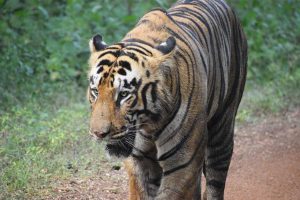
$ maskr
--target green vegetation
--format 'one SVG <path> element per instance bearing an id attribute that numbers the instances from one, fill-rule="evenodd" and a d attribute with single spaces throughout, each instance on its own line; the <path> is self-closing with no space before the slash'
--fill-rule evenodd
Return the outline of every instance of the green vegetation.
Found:
<path id="1" fill-rule="evenodd" d="M 296 0 L 282 1 L 264 0 L 266 1 L 250 0 L 231 0 L 231 4 L 235 6 L 244 27 L 248 40 L 249 49 L 248 70 L 248 77 L 246 90 L 238 118 L 241 120 L 249 119 L 249 116 L 264 114 L 273 111 L 278 111 L 290 108 L 299 104 L 300 92 L 299 90 L 300 84 L 300 11 L 299 13 L 300 2 Z"/>
<path id="2" fill-rule="evenodd" d="M 87 84 L 87 77 L 88 41 L 91 36 L 100 32 L 108 43 L 118 42 L 146 11 L 154 7 L 167 7 L 171 4 L 171 0 L 157 0 L 145 1 L 139 0 L 115 1 L 104 0 L 100 1 L 66 0 L 68 1 L 40 0 L 25 1 L 17 0 L 0 0 L 0 138 L 0 199 L 27 198 L 40 195 L 45 191 L 51 191 L 51 184 L 57 179 L 67 179 L 73 176 L 92 176 L 103 164 L 103 154 L 100 146 L 93 143 L 88 135 L 88 120 L 89 106 L 85 98 L 85 88 Z M 234 6 L 242 21 L 249 43 L 249 66 L 247 88 L 239 114 L 237 119 L 244 121 L 252 120 L 254 115 L 272 112 L 299 105 L 300 93 L 300 15 L 299 11 L 300 5 L 298 0 L 281 1 L 267 0 L 263 1 L 253 0 L 230 0 L 230 4 Z"/>

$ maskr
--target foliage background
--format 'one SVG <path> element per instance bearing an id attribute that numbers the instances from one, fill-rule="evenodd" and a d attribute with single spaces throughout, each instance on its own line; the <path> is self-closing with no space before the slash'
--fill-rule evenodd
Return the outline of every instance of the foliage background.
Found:
<path id="1" fill-rule="evenodd" d="M 51 193 L 51 185 L 58 179 L 66 179 L 72 176 L 92 176 L 103 160 L 101 149 L 98 145 L 92 144 L 87 136 L 89 104 L 85 101 L 85 88 L 87 84 L 87 77 L 88 41 L 95 33 L 101 33 L 109 44 L 119 41 L 134 25 L 145 12 L 155 7 L 169 7 L 173 0 L 128 0 L 124 1 L 108 0 L 89 1 L 77 0 L 0 0 L 0 158 L 0 198 L 37 197 L 46 191 Z M 227 0 L 235 9 L 240 17 L 248 38 L 249 48 L 249 60 L 247 89 L 238 116 L 239 122 L 254 121 L 259 116 L 274 112 L 299 106 L 300 68 L 300 2 L 296 0 Z"/>

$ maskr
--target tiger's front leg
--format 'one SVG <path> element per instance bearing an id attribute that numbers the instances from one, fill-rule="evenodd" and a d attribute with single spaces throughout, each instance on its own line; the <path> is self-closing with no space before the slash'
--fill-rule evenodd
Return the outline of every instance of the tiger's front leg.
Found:
<path id="1" fill-rule="evenodd" d="M 203 163 L 204 163 L 205 152 L 207 141 L 207 133 L 202 133 L 206 131 L 199 131 L 200 133 L 196 133 L 196 129 L 179 149 L 173 148 L 173 153 L 165 154 L 165 157 L 160 158 L 160 164 L 163 170 L 163 174 L 160 187 L 155 200 L 166 200 L 170 199 L 175 200 L 192 200 L 196 196 L 201 196 L 201 194 L 195 195 L 195 192 L 199 192 L 200 190 L 197 186 L 199 187 L 198 181 L 201 176 Z"/>
<path id="2" fill-rule="evenodd" d="M 138 187 L 138 183 L 136 177 L 134 165 L 134 162 L 132 158 L 129 158 L 124 161 L 125 168 L 127 172 L 129 181 L 129 200 L 141 200 L 140 193 L 140 188 Z"/>
<path id="3" fill-rule="evenodd" d="M 127 159 L 125 163 L 125 167 L 129 176 L 129 200 L 154 200 L 156 196 L 160 186 L 162 173 L 162 170 L 158 162 L 149 158 L 141 157 L 132 157 L 128 159 Z"/>

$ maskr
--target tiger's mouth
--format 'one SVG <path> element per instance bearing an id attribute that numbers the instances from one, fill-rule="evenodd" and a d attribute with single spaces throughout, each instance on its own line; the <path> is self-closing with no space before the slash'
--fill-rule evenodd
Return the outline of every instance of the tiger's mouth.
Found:
<path id="1" fill-rule="evenodd" d="M 105 149 L 108 153 L 110 156 L 123 157 L 129 157 L 132 152 L 134 144 L 135 136 L 135 134 L 130 133 L 132 134 L 125 133 L 125 135 L 115 135 L 111 137 L 110 138 L 106 143 L 106 145 Z"/>
<path id="2" fill-rule="evenodd" d="M 123 157 L 129 157 L 132 152 L 134 144 L 135 138 L 135 136 L 137 131 L 134 126 L 130 128 L 125 126 L 120 129 L 120 130 L 113 133 L 108 134 L 105 138 L 102 139 L 103 142 L 105 142 L 105 149 L 109 156 L 112 156 L 120 158 Z"/>
<path id="3" fill-rule="evenodd" d="M 124 126 L 118 130 L 115 129 L 113 132 L 107 132 L 99 134 L 93 133 L 92 133 L 90 129 L 90 134 L 96 141 L 100 143 L 104 143 L 106 152 L 107 152 L 109 156 L 118 157 L 118 158 L 130 156 L 134 147 L 135 137 L 136 139 L 136 134 L 139 130 L 137 126 L 133 125 L 129 126 Z"/>

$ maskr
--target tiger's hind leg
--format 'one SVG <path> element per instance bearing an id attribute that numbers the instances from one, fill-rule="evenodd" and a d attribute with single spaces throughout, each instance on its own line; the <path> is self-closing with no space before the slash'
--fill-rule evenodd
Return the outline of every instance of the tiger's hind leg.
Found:
<path id="1" fill-rule="evenodd" d="M 224 200 L 224 192 L 226 179 L 233 151 L 233 147 L 234 143 L 233 139 L 234 125 L 234 114 L 231 114 L 232 116 L 225 114 L 221 117 L 223 118 L 217 121 L 219 122 L 209 129 L 209 136 L 206 155 L 205 162 L 203 169 L 203 172 L 206 178 L 206 190 L 204 194 L 204 199 L 213 200 Z M 228 111 L 228 113 L 236 113 L 231 111 L 232 112 Z"/>

